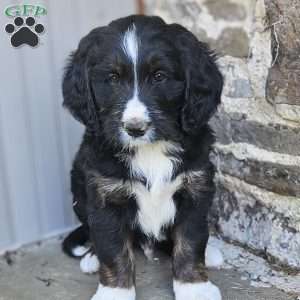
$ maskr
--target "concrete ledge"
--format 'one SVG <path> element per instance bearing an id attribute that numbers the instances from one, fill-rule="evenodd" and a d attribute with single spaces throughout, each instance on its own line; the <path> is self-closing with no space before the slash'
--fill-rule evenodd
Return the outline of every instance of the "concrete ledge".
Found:
<path id="1" fill-rule="evenodd" d="M 97 286 L 97 275 L 87 275 L 82 273 L 79 268 L 79 261 L 67 257 L 60 251 L 60 241 L 45 242 L 40 246 L 29 248 L 25 251 L 21 250 L 14 254 L 10 254 L 10 264 L 8 265 L 6 259 L 0 257 L 0 268 L 1 272 L 0 281 L 0 300 L 73 300 L 89 300 L 96 290 Z M 160 255 L 159 259 L 152 262 L 147 261 L 140 253 L 136 253 L 137 259 L 137 300 L 173 300 L 171 269 L 171 263 L 170 259 Z M 252 286 L 253 280 L 249 277 L 245 277 L 246 273 L 241 274 L 233 269 L 220 270 L 210 271 L 210 279 L 221 288 L 224 300 L 292 300 L 296 297 L 282 292 L 275 288 L 265 288 L 266 284 L 261 284 L 261 287 Z"/>

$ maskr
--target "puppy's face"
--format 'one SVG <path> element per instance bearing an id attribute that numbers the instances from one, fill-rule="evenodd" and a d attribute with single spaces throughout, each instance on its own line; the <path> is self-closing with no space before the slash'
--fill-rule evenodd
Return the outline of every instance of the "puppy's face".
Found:
<path id="1" fill-rule="evenodd" d="M 120 146 L 136 146 L 161 140 L 179 141 L 183 134 L 195 134 L 206 123 L 219 102 L 222 85 L 222 78 L 214 62 L 213 57 L 205 45 L 197 41 L 194 36 L 179 25 L 167 25 L 160 18 L 133 16 L 112 22 L 109 26 L 96 29 L 81 41 L 78 49 L 73 56 L 65 75 L 63 88 L 64 94 L 64 104 L 68 107 L 75 117 L 92 130 L 101 132 L 106 140 Z"/>
<path id="2" fill-rule="evenodd" d="M 164 38 L 164 32 L 160 30 L 150 30 L 143 34 L 139 31 L 137 26 L 132 24 L 125 31 L 121 30 L 107 37 L 105 51 L 101 47 L 90 53 L 88 68 L 88 75 L 96 106 L 101 110 L 102 129 L 107 136 L 124 145 L 137 145 L 163 139 L 179 139 L 180 131 L 179 122 L 180 112 L 184 99 L 184 76 L 180 65 L 177 60 L 178 54 L 175 47 Z"/>

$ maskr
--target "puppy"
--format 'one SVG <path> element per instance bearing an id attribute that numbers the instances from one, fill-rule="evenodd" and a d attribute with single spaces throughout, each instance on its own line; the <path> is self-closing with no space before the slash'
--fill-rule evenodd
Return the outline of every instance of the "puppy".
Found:
<path id="1" fill-rule="evenodd" d="M 82 256 L 81 267 L 84 272 L 99 272 L 99 288 L 91 300 L 135 300 L 135 273 L 133 245 L 138 242 L 147 255 L 151 256 L 151 247 L 168 240 L 172 247 L 173 283 L 176 300 L 220 300 L 221 296 L 218 288 L 208 280 L 205 264 L 205 252 L 209 235 L 207 217 L 214 193 L 214 169 L 208 157 L 214 140 L 212 131 L 207 124 L 220 102 L 223 80 L 215 61 L 215 54 L 203 43 L 198 41 L 193 34 L 178 24 L 166 24 L 160 17 L 130 16 L 111 22 L 108 26 L 96 28 L 80 41 L 79 47 L 71 56 L 64 75 L 63 84 L 64 105 L 79 122 L 86 128 L 82 143 L 74 161 L 71 176 L 74 209 L 82 225 L 68 236 L 63 243 L 63 250 L 71 256 Z M 86 242 L 90 242 L 91 248 L 87 254 Z"/>

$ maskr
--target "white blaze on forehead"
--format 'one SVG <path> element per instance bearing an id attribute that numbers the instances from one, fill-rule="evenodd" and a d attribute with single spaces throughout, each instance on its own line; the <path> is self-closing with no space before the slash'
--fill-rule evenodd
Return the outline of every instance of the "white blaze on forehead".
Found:
<path id="1" fill-rule="evenodd" d="M 146 107 L 139 99 L 139 90 L 138 83 L 137 68 L 138 54 L 139 46 L 137 34 L 135 25 L 134 24 L 125 32 L 122 43 L 122 48 L 125 53 L 130 60 L 133 65 L 134 79 L 134 89 L 132 98 L 128 101 L 124 111 L 122 121 L 125 122 L 131 119 L 135 118 L 141 120 L 149 121 L 148 111 Z"/>
<path id="2" fill-rule="evenodd" d="M 122 46 L 124 51 L 129 58 L 130 58 L 134 65 L 136 65 L 138 57 L 138 41 L 136 32 L 136 28 L 134 24 L 125 32 L 125 34 L 123 38 L 123 44 Z"/>

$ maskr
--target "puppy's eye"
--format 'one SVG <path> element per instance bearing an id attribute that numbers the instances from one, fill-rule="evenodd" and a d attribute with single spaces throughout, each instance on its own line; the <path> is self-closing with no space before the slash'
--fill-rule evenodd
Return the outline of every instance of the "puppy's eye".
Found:
<path id="1" fill-rule="evenodd" d="M 153 74 L 153 78 L 152 78 L 154 82 L 161 82 L 167 79 L 167 77 L 165 73 L 161 71 L 158 71 Z"/>
<path id="2" fill-rule="evenodd" d="M 120 75 L 117 73 L 110 73 L 108 76 L 108 81 L 111 83 L 118 83 L 120 79 Z"/>

